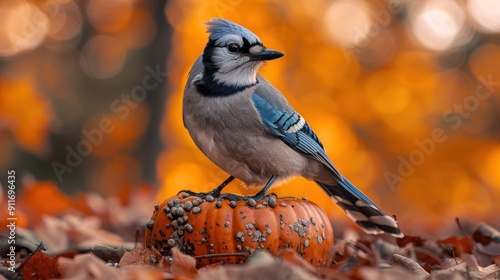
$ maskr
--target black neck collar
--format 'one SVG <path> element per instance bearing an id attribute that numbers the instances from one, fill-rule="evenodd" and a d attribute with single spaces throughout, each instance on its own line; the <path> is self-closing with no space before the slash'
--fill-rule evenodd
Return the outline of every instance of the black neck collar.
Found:
<path id="1" fill-rule="evenodd" d="M 231 95 L 236 94 L 257 84 L 258 80 L 253 84 L 241 86 L 229 85 L 222 83 L 214 79 L 214 72 L 205 69 L 203 74 L 203 78 L 196 82 L 195 81 L 195 85 L 199 93 L 204 96 L 211 97 L 222 97 Z"/>

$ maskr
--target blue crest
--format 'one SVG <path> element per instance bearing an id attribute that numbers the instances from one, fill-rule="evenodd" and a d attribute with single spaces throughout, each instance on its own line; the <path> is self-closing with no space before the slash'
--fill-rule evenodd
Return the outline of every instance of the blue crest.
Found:
<path id="1" fill-rule="evenodd" d="M 242 38 L 246 38 L 250 43 L 261 43 L 260 38 L 246 28 L 242 26 L 225 19 L 219 18 L 215 18 L 205 23 L 207 26 L 207 32 L 210 33 L 209 39 L 215 41 L 226 35 L 233 34 L 241 36 Z"/>

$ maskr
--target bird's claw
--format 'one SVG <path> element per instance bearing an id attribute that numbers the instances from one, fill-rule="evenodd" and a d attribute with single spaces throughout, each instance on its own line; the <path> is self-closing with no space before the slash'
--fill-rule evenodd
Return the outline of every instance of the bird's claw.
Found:
<path id="1" fill-rule="evenodd" d="M 177 193 L 177 195 L 181 195 L 179 194 L 184 193 L 190 196 L 195 196 L 204 199 L 206 199 L 208 196 L 210 201 L 221 196 L 221 192 L 228 184 L 234 180 L 234 176 L 229 176 L 228 178 L 217 187 L 212 190 L 213 191 L 207 192 L 198 193 L 188 190 L 182 190 Z"/>

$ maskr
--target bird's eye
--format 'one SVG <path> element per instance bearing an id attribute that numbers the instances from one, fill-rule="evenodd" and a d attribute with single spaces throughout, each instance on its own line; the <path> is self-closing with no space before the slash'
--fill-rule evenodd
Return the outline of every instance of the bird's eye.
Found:
<path id="1" fill-rule="evenodd" d="M 240 48 L 239 45 L 238 45 L 234 43 L 230 43 L 232 44 L 228 44 L 227 47 L 227 48 L 229 51 L 230 52 L 234 53 L 239 51 Z"/>

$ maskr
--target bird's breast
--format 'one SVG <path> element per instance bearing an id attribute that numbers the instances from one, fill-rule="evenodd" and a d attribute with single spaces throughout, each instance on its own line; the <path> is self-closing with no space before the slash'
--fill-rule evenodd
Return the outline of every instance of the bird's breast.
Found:
<path id="1" fill-rule="evenodd" d="M 230 174 L 242 180 L 248 185 L 263 185 L 273 174 L 285 178 L 301 173 L 306 163 L 304 157 L 288 146 L 280 139 L 271 134 L 267 129 L 255 107 L 251 98 L 251 92 L 245 91 L 234 95 L 223 97 L 208 97 L 200 96 L 191 100 L 184 100 L 185 104 L 190 101 L 188 110 L 184 110 L 185 125 L 197 146 L 211 161 Z"/>

